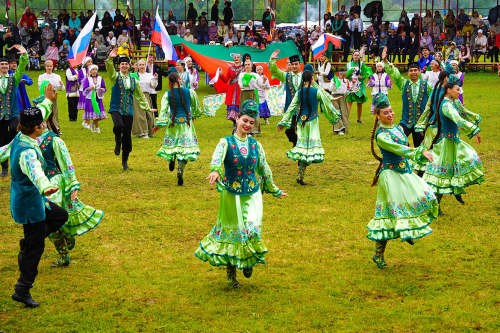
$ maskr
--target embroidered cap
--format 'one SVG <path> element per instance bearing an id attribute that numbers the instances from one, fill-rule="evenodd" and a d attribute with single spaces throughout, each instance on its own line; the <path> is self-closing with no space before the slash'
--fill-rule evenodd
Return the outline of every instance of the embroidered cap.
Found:
<path id="1" fill-rule="evenodd" d="M 294 55 L 289 57 L 290 63 L 296 62 L 300 62 L 300 57 L 298 55 Z"/>
<path id="2" fill-rule="evenodd" d="M 420 68 L 420 66 L 418 62 L 410 62 L 408 65 L 408 70 L 412 69 L 413 68 L 421 69 Z"/>
<path id="3" fill-rule="evenodd" d="M 0 57 L 0 63 L 3 62 L 9 62 L 9 59 L 6 57 Z"/>
<path id="4" fill-rule="evenodd" d="M 460 80 L 457 76 L 450 74 L 449 76 L 449 80 L 448 82 L 453 85 L 459 85 Z"/>
<path id="5" fill-rule="evenodd" d="M 314 67 L 310 64 L 306 64 L 304 67 L 303 72 L 306 73 L 304 72 L 309 72 L 314 73 Z"/>
<path id="6" fill-rule="evenodd" d="M 178 72 L 175 66 L 173 66 L 169 68 L 167 72 L 168 76 L 169 75 L 172 73 L 176 73 Z"/>
<path id="7" fill-rule="evenodd" d="M 451 64 L 454 61 L 449 62 L 451 63 L 446 64 L 445 68 L 444 70 L 450 74 L 454 74 L 455 73 L 455 69 L 453 68 Z M 457 64 L 458 66 L 458 61 Z"/>
<path id="8" fill-rule="evenodd" d="M 243 101 L 242 107 L 240 113 L 243 115 L 245 115 L 255 119 L 258 115 L 259 110 L 259 106 L 256 101 L 250 99 Z"/>
<path id="9" fill-rule="evenodd" d="M 373 105 L 374 105 L 376 109 L 382 109 L 386 108 L 390 106 L 390 103 L 388 97 L 383 93 L 377 93 L 373 98 Z"/>
<path id="10" fill-rule="evenodd" d="M 20 121 L 21 125 L 25 126 L 26 127 L 35 127 L 39 125 L 43 122 L 44 119 L 42 111 L 37 107 L 28 107 L 30 108 L 26 108 L 21 111 L 21 117 Z"/>
<path id="11" fill-rule="evenodd" d="M 127 57 L 120 57 L 118 61 L 118 64 L 120 64 L 124 62 L 128 64 L 130 64 L 130 59 Z"/>

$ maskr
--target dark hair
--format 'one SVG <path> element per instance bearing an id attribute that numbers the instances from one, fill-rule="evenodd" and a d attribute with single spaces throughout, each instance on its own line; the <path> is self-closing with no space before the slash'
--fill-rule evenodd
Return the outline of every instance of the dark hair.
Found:
<path id="1" fill-rule="evenodd" d="M 58 133 L 59 131 L 59 129 L 55 124 L 53 120 L 53 113 L 51 113 L 47 119 L 47 124 L 49 128 L 52 132 Z"/>
<path id="2" fill-rule="evenodd" d="M 190 126 L 190 122 L 191 118 L 190 115 L 190 111 L 187 107 L 184 100 L 181 89 L 180 84 L 180 77 L 178 73 L 174 72 L 168 75 L 173 107 L 172 118 L 172 122 L 170 126 L 168 127 L 172 127 L 176 124 L 174 122 L 176 115 L 176 108 L 174 90 L 174 86 L 175 84 L 179 84 L 179 92 L 181 99 L 183 105 L 186 111 L 187 115 L 187 125 Z"/>
<path id="3" fill-rule="evenodd" d="M 438 81 L 435 85 L 431 95 L 430 98 L 430 112 L 428 117 L 429 120 L 433 118 L 436 113 L 436 109 L 434 107 L 436 101 L 438 97 L 439 93 L 440 90 L 443 85 L 444 80 L 451 74 L 446 71 L 441 71 L 438 76 Z M 430 124 L 429 121 L 424 132 L 426 131 Z M 434 119 L 433 124 L 435 121 Z"/>
<path id="4" fill-rule="evenodd" d="M 379 120 L 376 116 L 375 121 L 372 129 L 371 138 L 371 150 L 372 154 L 375 158 L 377 160 L 380 162 L 372 182 L 371 187 L 375 186 L 377 184 L 378 180 L 378 174 L 382 166 L 382 161 L 383 161 L 382 157 L 378 156 L 375 151 L 374 146 L 375 133 L 377 129 L 377 127 Z M 379 114 L 377 113 L 381 110 L 379 109 L 375 109 L 375 113 Z"/>
<path id="5" fill-rule="evenodd" d="M 441 135 L 441 120 L 440 113 L 438 113 L 437 115 L 436 113 L 436 118 L 433 122 L 434 125 L 437 121 L 437 133 L 429 149 L 432 149 L 434 145 Z M 443 101 L 448 90 L 454 87 L 456 85 L 448 82 L 443 87 L 443 93 L 437 105 L 437 110 L 439 111 L 441 107 Z"/>
<path id="6" fill-rule="evenodd" d="M 309 94 L 309 90 L 312 84 L 313 77 L 312 73 L 307 71 L 302 74 L 302 80 L 300 92 L 300 110 L 302 110 L 302 105 L 304 98 L 304 90 L 305 82 L 309 82 L 311 84 L 307 87 L 306 91 L 306 95 L 305 97 L 307 105 L 309 109 L 309 111 L 306 119 L 303 123 L 302 121 L 302 127 L 304 128 L 306 123 L 309 119 L 312 112 L 312 108 L 309 102 L 308 98 Z"/>
<path id="7" fill-rule="evenodd" d="M 28 136 L 35 132 L 35 127 L 28 127 L 23 125 L 19 123 L 17 129 L 18 132 L 20 132 L 25 135 Z"/>

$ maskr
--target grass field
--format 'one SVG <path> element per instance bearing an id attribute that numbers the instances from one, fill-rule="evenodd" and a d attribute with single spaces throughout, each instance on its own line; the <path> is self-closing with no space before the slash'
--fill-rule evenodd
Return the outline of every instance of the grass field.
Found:
<path id="1" fill-rule="evenodd" d="M 326 154 L 324 163 L 308 167 L 305 187 L 294 182 L 298 166 L 284 154 L 291 146 L 284 134 L 276 132 L 277 117 L 273 117 L 258 139 L 263 145 L 277 185 L 291 196 L 282 200 L 264 195 L 263 239 L 269 251 L 265 265 L 256 266 L 252 278 L 246 279 L 238 272 L 242 288 L 234 291 L 227 283 L 224 268 L 214 268 L 193 256 L 200 240 L 212 229 L 216 219 L 219 195 L 206 181 L 211 156 L 219 139 L 232 133 L 230 122 L 225 120 L 225 109 L 221 108 L 215 118 L 201 117 L 195 124 L 201 152 L 198 161 L 186 166 L 184 187 L 178 187 L 175 173 L 168 172 L 168 162 L 154 155 L 162 144 L 164 129 L 151 139 L 134 139 L 129 163 L 131 170 L 123 172 L 120 158 L 113 154 L 114 143 L 111 119 L 101 122 L 101 135 L 82 129 L 81 121 L 69 124 L 64 93 L 59 96 L 59 115 L 64 139 L 69 148 L 82 189 L 78 197 L 86 204 L 105 211 L 105 217 L 97 229 L 77 239 L 70 267 L 52 270 L 49 265 L 58 257 L 51 243 L 47 241 L 32 296 L 43 305 L 37 309 L 25 309 L 10 298 L 19 273 L 17 265 L 18 242 L 23 229 L 11 220 L 9 202 L 10 177 L 0 180 L 0 332 L 180 332 L 439 332 L 500 331 L 500 254 L 499 250 L 500 176 L 500 78 L 490 73 L 466 74 L 464 99 L 469 110 L 482 114 L 482 144 L 470 141 L 484 163 L 485 183 L 469 188 L 463 206 L 448 196 L 443 199 L 442 207 L 446 215 L 432 223 L 433 233 L 411 245 L 397 241 L 389 242 L 386 253 L 387 270 L 379 270 L 371 259 L 375 243 L 366 239 L 366 225 L 373 215 L 377 189 L 369 187 L 377 165 L 370 152 L 370 135 L 373 122 L 368 102 L 363 107 L 365 124 L 357 124 L 352 116 L 349 136 L 335 136 L 325 118 L 321 119 L 322 139 Z M 396 88 L 389 96 L 399 122 L 401 109 L 401 95 Z M 199 99 L 214 92 L 209 86 L 198 89 Z M 29 87 L 29 97 L 37 97 L 36 88 Z M 27 72 L 36 81 L 40 72 Z"/>

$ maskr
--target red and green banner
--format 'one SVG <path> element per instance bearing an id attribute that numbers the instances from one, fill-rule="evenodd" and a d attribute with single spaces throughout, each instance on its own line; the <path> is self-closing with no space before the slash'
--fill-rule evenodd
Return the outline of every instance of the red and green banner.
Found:
<path id="1" fill-rule="evenodd" d="M 175 46 L 180 45 L 203 70 L 213 78 L 218 68 L 222 68 L 222 72 L 225 73 L 233 63 L 231 53 L 250 54 L 252 60 L 256 66 L 262 66 L 264 70 L 264 74 L 269 78 L 271 86 L 279 84 L 279 80 L 272 79 L 268 66 L 271 55 L 275 50 L 279 49 L 280 51 L 278 60 L 276 62 L 279 68 L 286 69 L 286 63 L 289 57 L 295 55 L 300 55 L 293 41 L 288 41 L 284 43 L 277 43 L 268 45 L 264 51 L 260 49 L 248 46 L 235 46 L 228 48 L 221 45 L 202 45 L 190 43 L 177 36 L 169 36 Z M 225 92 L 227 87 L 220 79 L 216 85 L 217 93 Z"/>

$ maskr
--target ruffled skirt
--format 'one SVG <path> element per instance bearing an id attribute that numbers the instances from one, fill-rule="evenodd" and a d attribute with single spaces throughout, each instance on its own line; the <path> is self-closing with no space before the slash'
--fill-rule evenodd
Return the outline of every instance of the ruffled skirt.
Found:
<path id="1" fill-rule="evenodd" d="M 261 238 L 262 228 L 262 217 L 263 209 L 261 192 L 259 191 L 251 195 L 244 196 L 240 196 L 230 193 L 224 189 L 221 193 L 220 200 L 220 205 L 216 224 L 208 235 L 200 242 L 200 246 L 195 252 L 195 256 L 204 262 L 208 261 L 213 266 L 223 266 L 230 265 L 235 266 L 240 269 L 249 268 L 259 263 L 265 264 L 264 254 L 268 252 Z"/>
<path id="2" fill-rule="evenodd" d="M 268 105 L 266 100 L 264 100 L 264 102 L 259 105 L 259 116 L 262 118 L 269 118 L 271 115 Z"/>
<path id="3" fill-rule="evenodd" d="M 319 127 L 319 116 L 317 118 L 306 123 L 306 124 L 303 128 L 301 123 L 297 121 L 297 133 L 298 139 L 295 147 L 286 152 L 288 158 L 308 164 L 313 163 L 321 163 L 324 159 L 324 150 L 322 146 Z"/>
<path id="4" fill-rule="evenodd" d="M 353 93 L 348 93 L 346 97 L 346 102 L 360 103 L 364 103 L 368 101 L 368 97 L 366 95 L 362 95 L 361 97 Z"/>
<path id="5" fill-rule="evenodd" d="M 434 125 L 433 127 L 429 126 L 426 131 L 424 135 L 424 139 L 423 143 L 428 150 L 431 145 L 437 133 L 437 127 Z M 418 163 L 414 162 L 413 166 L 413 170 L 416 171 L 425 171 L 426 169 L 427 163 L 423 164 Z M 416 134 L 419 135 L 421 134 Z"/>
<path id="6" fill-rule="evenodd" d="M 77 109 L 82 110 L 86 109 L 85 108 L 85 104 L 86 98 L 81 90 L 80 92 L 79 90 L 79 101 L 78 99 Z"/>
<path id="7" fill-rule="evenodd" d="M 84 109 L 84 114 L 82 118 L 82 119 L 87 120 L 101 120 L 106 119 L 108 118 L 105 112 L 102 99 L 97 99 L 98 104 L 99 108 L 100 114 L 95 113 L 92 105 L 92 101 L 89 99 L 85 98 Z"/>
<path id="8" fill-rule="evenodd" d="M 439 143 L 435 144 L 431 153 L 434 159 L 433 163 L 428 162 L 423 178 L 430 186 L 435 194 L 454 194 L 456 195 L 466 193 L 465 187 L 475 184 L 480 184 L 483 180 L 482 163 L 476 151 L 467 143 L 463 141 L 457 142 L 443 137 Z"/>
<path id="9" fill-rule="evenodd" d="M 423 180 L 413 173 L 406 173 L 402 174 L 391 170 L 385 170 L 380 173 L 378 187 L 377 202 L 374 216 L 367 226 L 368 232 L 367 238 L 374 241 L 389 240 L 399 238 L 403 241 L 410 239 L 415 239 L 422 238 L 433 231 L 429 226 L 433 218 L 437 218 L 439 210 L 439 205 L 436 198 L 431 189 Z"/>
<path id="10" fill-rule="evenodd" d="M 196 161 L 198 156 L 200 153 L 197 136 L 195 130 L 193 120 L 189 127 L 187 123 L 183 124 L 176 124 L 172 127 L 167 127 L 164 138 L 163 144 L 156 154 L 158 156 L 166 159 L 170 161 L 176 158 L 179 160 L 192 161 Z"/>

